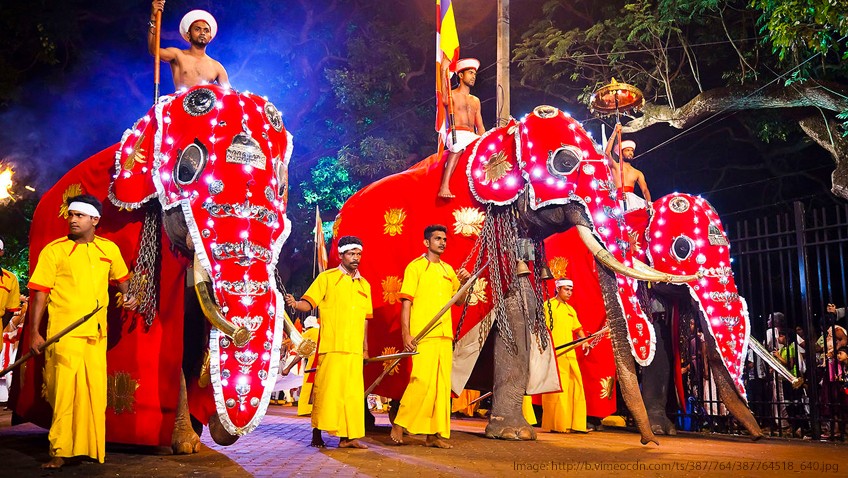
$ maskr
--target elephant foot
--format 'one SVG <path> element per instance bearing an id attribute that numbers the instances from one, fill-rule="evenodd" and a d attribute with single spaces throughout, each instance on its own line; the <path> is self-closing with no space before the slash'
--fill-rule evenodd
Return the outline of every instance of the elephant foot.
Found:
<path id="1" fill-rule="evenodd" d="M 650 416 L 649 420 L 651 424 L 651 431 L 656 435 L 663 435 L 676 436 L 677 434 L 676 426 L 665 416 L 656 417 Z"/>
<path id="2" fill-rule="evenodd" d="M 239 437 L 238 435 L 233 435 L 228 432 L 221 423 L 217 414 L 213 414 L 209 419 L 208 424 L 208 428 L 211 436 L 217 445 L 226 446 L 231 445 L 237 441 Z"/>
<path id="3" fill-rule="evenodd" d="M 195 432 L 190 423 L 187 424 L 182 421 L 178 421 L 175 426 L 172 436 L 171 448 L 173 454 L 177 455 L 198 453 L 200 450 L 200 440 L 198 436 Z"/>
<path id="4" fill-rule="evenodd" d="M 508 440 L 520 440 L 524 441 L 536 439 L 536 432 L 522 417 L 519 419 L 508 419 L 505 417 L 496 416 L 492 415 L 486 428 L 485 435 L 488 438 L 492 438 Z"/>

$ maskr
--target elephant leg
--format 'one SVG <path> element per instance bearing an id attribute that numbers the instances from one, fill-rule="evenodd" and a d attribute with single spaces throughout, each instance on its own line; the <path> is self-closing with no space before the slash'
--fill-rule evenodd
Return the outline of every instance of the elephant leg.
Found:
<path id="1" fill-rule="evenodd" d="M 172 452 L 175 454 L 190 454 L 199 452 L 200 448 L 200 440 L 193 428 L 188 408 L 187 397 L 187 390 L 184 373 L 181 370 L 180 377 L 180 388 L 174 428 L 172 434 Z"/>
<path id="2" fill-rule="evenodd" d="M 754 441 L 758 440 L 764 436 L 762 431 L 751 411 L 739 393 L 735 385 L 723 363 L 716 349 L 716 343 L 710 334 L 704 334 L 707 338 L 708 362 L 712 379 L 715 381 L 717 391 L 720 399 L 732 416 L 742 424 L 749 432 Z M 702 327 L 707 331 L 705 320 L 701 320 Z"/>
<path id="3" fill-rule="evenodd" d="M 677 431 L 675 426 L 667 416 L 666 409 L 669 389 L 670 371 L 670 355 L 666 336 L 667 330 L 664 324 L 655 322 L 656 354 L 650 365 L 643 367 L 642 380 L 642 394 L 653 433 L 660 435 L 676 435 Z"/>
<path id="4" fill-rule="evenodd" d="M 522 404 L 526 388 L 529 358 L 529 347 L 536 344 L 531 344 L 527 321 L 524 311 L 534 311 L 537 303 L 528 278 L 518 278 L 518 287 L 512 290 L 505 299 L 509 325 L 517 346 L 515 351 L 511 351 L 500 336 L 502 330 L 490 335 L 490 340 L 494 340 L 494 381 L 491 413 L 485 432 L 485 437 L 512 440 L 536 440 L 535 430 L 527 423 L 522 412 Z"/>
<path id="5" fill-rule="evenodd" d="M 638 429 L 641 435 L 641 444 L 651 443 L 660 444 L 651 430 L 650 423 L 640 391 L 636 374 L 635 363 L 630 348 L 626 323 L 620 306 L 618 302 L 617 281 L 615 275 L 602 264 L 598 262 L 598 270 L 599 282 L 606 307 L 610 331 L 609 335 L 612 345 L 621 394 L 636 423 Z"/>

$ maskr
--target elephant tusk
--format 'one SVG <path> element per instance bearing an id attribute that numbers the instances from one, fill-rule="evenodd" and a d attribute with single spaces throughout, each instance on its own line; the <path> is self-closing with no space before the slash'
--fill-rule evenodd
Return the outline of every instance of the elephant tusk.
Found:
<path id="1" fill-rule="evenodd" d="M 634 258 L 633 257 L 634 269 L 644 273 L 653 274 L 660 278 L 652 282 L 662 282 L 679 284 L 686 283 L 696 280 L 701 279 L 704 275 L 702 271 L 698 271 L 696 274 L 688 275 L 675 275 L 662 272 L 644 263 L 638 259 Z"/>
<path id="2" fill-rule="evenodd" d="M 287 313 L 284 313 L 284 330 L 294 346 L 294 350 L 299 357 L 304 358 L 308 357 L 314 354 L 317 349 L 317 344 L 313 341 L 309 339 L 304 339 L 294 326 Z"/>
<path id="3" fill-rule="evenodd" d="M 251 337 L 250 331 L 243 327 L 237 327 L 226 319 L 210 293 L 211 287 L 211 280 L 205 270 L 200 264 L 195 254 L 194 263 L 194 288 L 204 315 L 210 323 L 212 325 L 228 336 L 232 338 L 237 347 L 243 347 L 250 341 Z"/>
<path id="4" fill-rule="evenodd" d="M 588 227 L 581 225 L 577 225 L 578 234 L 591 253 L 604 265 L 615 272 L 634 279 L 651 282 L 670 282 L 674 283 L 687 282 L 694 280 L 693 276 L 678 276 L 657 271 L 640 262 L 642 267 L 632 268 L 626 266 L 619 261 L 596 240 Z"/>

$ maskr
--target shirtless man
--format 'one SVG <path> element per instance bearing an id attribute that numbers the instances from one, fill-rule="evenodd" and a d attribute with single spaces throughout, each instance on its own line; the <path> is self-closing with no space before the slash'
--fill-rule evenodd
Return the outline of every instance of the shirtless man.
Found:
<path id="1" fill-rule="evenodd" d="M 628 210 L 647 208 L 650 212 L 652 206 L 651 196 L 646 183 L 644 175 L 641 171 L 632 166 L 636 144 L 633 140 L 626 140 L 621 142 L 621 152 L 624 162 L 620 163 L 617 157 L 617 152 L 614 147 L 620 137 L 621 126 L 619 123 L 616 127 L 606 148 L 606 155 L 612 174 L 614 183 L 617 188 L 621 188 L 621 173 L 619 169 L 619 164 L 623 164 L 623 175 L 624 185 L 623 189 L 626 208 Z M 644 197 L 643 199 L 635 195 L 634 188 L 637 182 Z"/>
<path id="2" fill-rule="evenodd" d="M 449 188 L 449 181 L 455 169 L 460 155 L 468 145 L 478 138 L 485 130 L 482 119 L 480 99 L 470 94 L 470 88 L 475 85 L 477 72 L 480 62 L 472 57 L 457 61 L 457 73 L 459 80 L 459 86 L 451 91 L 454 113 L 454 123 L 452 127 L 456 134 L 456 139 L 454 143 L 452 131 L 448 130 L 446 146 L 450 153 L 448 157 L 437 196 L 440 198 L 449 199 L 454 197 Z M 444 102 L 447 108 L 449 103 L 445 97 Z"/>
<path id="3" fill-rule="evenodd" d="M 180 32 L 183 37 L 190 45 L 189 49 L 183 50 L 173 47 L 159 49 L 160 60 L 170 63 L 175 89 L 188 88 L 199 84 L 216 82 L 222 86 L 229 87 L 229 82 L 227 72 L 221 64 L 206 54 L 206 48 L 208 44 L 215 36 L 217 32 L 217 23 L 212 15 L 202 10 L 192 10 L 183 17 L 180 23 Z M 148 47 L 151 55 L 155 55 L 154 27 L 156 11 L 164 11 L 165 0 L 153 0 L 152 5 L 152 10 L 148 33 Z"/>

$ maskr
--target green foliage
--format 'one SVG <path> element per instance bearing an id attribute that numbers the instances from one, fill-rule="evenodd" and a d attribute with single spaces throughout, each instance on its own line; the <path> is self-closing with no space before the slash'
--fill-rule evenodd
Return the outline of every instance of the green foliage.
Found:
<path id="1" fill-rule="evenodd" d="M 321 157 L 318 163 L 311 171 L 310 180 L 299 183 L 302 201 L 297 205 L 306 210 L 313 210 L 316 204 L 324 211 L 338 211 L 347 199 L 357 191 L 361 186 L 359 182 L 352 180 L 347 169 L 341 165 L 336 157 Z"/>
<path id="2" fill-rule="evenodd" d="M 749 5 L 761 12 L 758 22 L 765 41 L 769 43 L 782 61 L 798 55 L 803 59 L 813 53 L 827 54 L 831 51 L 838 51 L 846 45 L 844 38 L 848 31 L 848 2 L 841 0 L 750 0 Z"/>

